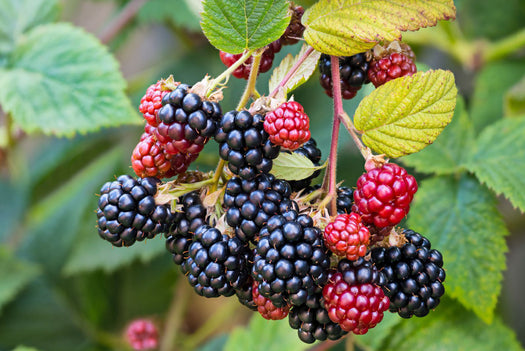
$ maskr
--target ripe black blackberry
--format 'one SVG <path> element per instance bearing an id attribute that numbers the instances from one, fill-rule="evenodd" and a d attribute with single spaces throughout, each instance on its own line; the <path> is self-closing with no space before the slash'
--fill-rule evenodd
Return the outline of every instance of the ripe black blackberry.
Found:
<path id="1" fill-rule="evenodd" d="M 319 228 L 314 227 L 312 218 L 305 214 L 299 215 L 294 209 L 279 215 L 275 215 L 270 218 L 266 226 L 262 228 L 254 260 L 252 275 L 259 284 L 259 291 L 262 296 L 269 298 L 276 307 L 282 307 L 288 304 L 300 306 L 306 302 L 308 296 L 314 293 L 316 288 L 325 284 L 328 279 L 328 269 L 330 265 L 329 251 L 324 247 L 322 232 Z"/>
<path id="2" fill-rule="evenodd" d="M 369 82 L 367 73 L 369 68 L 369 63 L 364 52 L 355 55 L 347 57 L 340 57 L 339 61 L 340 77 L 341 90 L 343 99 L 350 99 L 354 97 L 359 89 L 365 84 Z M 332 86 L 331 63 L 330 55 L 322 54 L 319 62 L 320 78 L 321 86 L 325 89 L 325 93 L 332 98 Z"/>
<path id="3" fill-rule="evenodd" d="M 402 318 L 409 318 L 413 316 L 422 317 L 428 314 L 430 310 L 437 307 L 444 292 L 443 282 L 446 276 L 443 266 L 443 259 L 440 252 L 432 248 L 429 240 L 418 233 L 405 229 L 403 233 L 408 242 L 401 247 L 379 248 L 373 249 L 371 253 L 372 262 L 384 273 L 387 281 L 382 286 L 384 293 L 390 300 L 390 311 L 399 313 Z"/>
<path id="4" fill-rule="evenodd" d="M 263 124 L 264 120 L 263 116 L 259 114 L 252 115 L 247 111 L 229 111 L 222 118 L 215 139 L 220 144 L 219 149 L 220 157 L 228 162 L 228 166 L 231 172 L 244 179 L 249 180 L 255 178 L 258 174 L 269 173 L 272 167 L 272 160 L 278 156 L 280 147 L 270 143 L 268 134 L 264 130 Z"/>
<path id="5" fill-rule="evenodd" d="M 168 230 L 175 217 L 171 212 L 169 205 L 157 205 L 154 198 L 159 180 L 152 177 L 135 179 L 127 175 L 121 175 L 114 181 L 105 183 L 101 188 L 97 211 L 98 223 L 98 232 L 100 237 L 110 242 L 115 246 L 129 246 L 138 241 L 142 241 L 147 238 L 152 238 L 158 234 Z"/>
<path id="6" fill-rule="evenodd" d="M 324 307 L 324 303 L 322 297 L 322 289 L 318 288 L 314 294 L 308 296 L 306 303 L 300 306 L 293 306 L 289 313 L 289 323 L 292 328 L 298 330 L 298 335 L 301 340 L 306 343 L 314 343 L 316 340 L 323 341 L 327 339 L 333 340 L 337 340 L 347 334 L 347 332 L 343 331 L 339 325 L 331 321 L 328 315 L 328 311 Z"/>
<path id="7" fill-rule="evenodd" d="M 228 224 L 235 229 L 235 233 L 238 238 L 244 242 L 256 242 L 261 228 L 266 224 L 270 217 L 276 214 L 282 213 L 297 206 L 290 198 L 291 192 L 290 186 L 286 181 L 277 179 L 272 174 L 262 174 L 251 180 L 243 180 L 238 177 L 233 177 L 227 182 L 224 197 L 224 205 L 226 208 L 226 220 Z"/>
<path id="8" fill-rule="evenodd" d="M 336 201 L 338 214 L 348 214 L 352 213 L 351 208 L 353 204 L 353 189 L 343 186 L 337 187 L 337 199 Z M 317 184 L 311 187 L 310 187 L 305 190 L 306 193 L 310 193 L 313 191 L 320 189 L 321 185 Z"/>
<path id="9" fill-rule="evenodd" d="M 183 262 L 181 267 L 183 272 L 187 277 L 189 282 L 193 287 L 197 294 L 206 297 L 230 296 L 236 293 L 234 289 L 244 286 L 250 277 L 249 266 L 246 260 L 249 255 L 249 247 L 237 238 L 230 238 L 222 233 L 217 229 L 205 224 L 197 228 L 191 242 L 188 252 L 188 258 Z"/>
<path id="10" fill-rule="evenodd" d="M 162 105 L 157 114 L 158 125 L 156 131 L 157 138 L 169 154 L 198 154 L 202 149 L 207 141 L 216 133 L 218 124 L 222 116 L 221 106 L 217 103 L 204 100 L 197 94 L 189 92 L 190 88 L 187 84 L 180 84 L 177 88 L 164 96 L 162 100 Z"/>
<path id="11" fill-rule="evenodd" d="M 292 152 L 306 157 L 312 161 L 315 166 L 319 166 L 319 163 L 321 159 L 321 150 L 317 146 L 316 141 L 311 137 L 310 140 L 297 149 Z M 292 191 L 297 192 L 306 188 L 310 185 L 311 181 L 319 176 L 321 170 L 317 170 L 310 176 L 304 179 L 300 180 L 296 180 L 288 181 L 292 189 Z"/>
<path id="12" fill-rule="evenodd" d="M 253 311 L 257 311 L 258 307 L 255 303 L 253 299 L 253 278 L 249 277 L 245 283 L 241 286 L 235 289 L 234 288 L 236 297 L 237 296 L 238 300 L 240 303 L 248 308 Z"/>
<path id="13" fill-rule="evenodd" d="M 195 232 L 201 225 L 206 224 L 206 210 L 203 206 L 198 192 L 192 192 L 183 196 L 179 199 L 179 203 L 182 204 L 182 209 L 178 212 L 176 212 L 174 224 L 169 232 L 165 234 L 166 240 L 166 247 L 169 252 L 173 254 L 173 261 L 180 266 L 184 260 L 188 258 L 188 250 Z"/>

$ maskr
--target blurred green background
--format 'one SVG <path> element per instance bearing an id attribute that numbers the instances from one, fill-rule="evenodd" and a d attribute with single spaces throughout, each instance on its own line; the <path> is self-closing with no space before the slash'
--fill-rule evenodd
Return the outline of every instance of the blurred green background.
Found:
<path id="1" fill-rule="evenodd" d="M 96 194 L 104 182 L 122 174 L 133 174 L 129 161 L 131 153 L 143 130 L 143 126 L 137 123 L 77 135 L 69 139 L 24 132 L 14 127 L 15 140 L 8 147 L 3 142 L 0 154 L 0 261 L 3 268 L 0 272 L 0 351 L 11 350 L 20 344 L 51 351 L 72 350 L 123 350 L 127 348 L 120 335 L 130 319 L 141 317 L 153 318 L 163 332 L 170 330 L 177 350 L 218 350 L 228 341 L 228 335 L 235 326 L 246 324 L 252 314 L 233 299 L 204 299 L 193 293 L 164 248 L 164 241 L 161 237 L 124 249 L 115 248 L 98 238 L 95 226 Z M 58 21 L 70 22 L 101 38 L 109 38 L 108 48 L 118 61 L 122 73 L 128 84 L 127 93 L 137 116 L 139 100 L 149 85 L 173 73 L 176 80 L 192 84 L 207 75 L 216 76 L 225 70 L 217 52 L 200 32 L 198 13 L 199 0 L 148 0 L 114 37 L 107 34 L 129 2 L 142 5 L 139 1 L 102 1 L 64 0 L 59 3 Z M 515 39 L 514 46 L 483 62 L 482 54 L 488 45 L 525 32 L 525 1 L 456 0 L 457 21 L 406 35 L 423 67 L 448 69 L 454 72 L 459 90 L 479 130 L 509 113 L 524 113 L 519 86 L 525 76 L 525 43 Z M 525 343 L 525 306 L 523 302 L 525 255 L 525 217 L 501 196 L 498 207 L 511 234 L 508 238 L 507 267 L 496 313 L 514 330 L 521 344 Z M 327 157 L 330 140 L 332 101 L 322 92 L 317 73 L 294 93 L 296 100 L 301 102 L 311 119 L 312 134 Z M 362 172 L 362 158 L 343 129 L 341 135 L 338 180 L 351 187 Z M 224 92 L 223 111 L 234 109 L 246 82 L 231 78 Z M 217 145 L 211 141 L 192 168 L 204 171 L 213 170 L 218 160 Z M 345 102 L 345 110 L 350 116 L 361 99 L 373 90 L 366 85 L 356 98 Z M 265 94 L 271 72 L 259 75 L 258 91 Z M 288 53 L 298 53 L 300 44 L 283 48 L 273 62 L 278 62 Z M 276 337 L 276 346 L 269 341 L 266 350 L 285 349 Z M 20 98 L 28 102 L 36 96 L 28 94 Z M 282 333 L 282 324 L 276 323 L 275 333 Z M 5 127 L 6 117 L 3 112 L 0 119 Z M 306 6 L 314 1 L 298 1 Z"/>

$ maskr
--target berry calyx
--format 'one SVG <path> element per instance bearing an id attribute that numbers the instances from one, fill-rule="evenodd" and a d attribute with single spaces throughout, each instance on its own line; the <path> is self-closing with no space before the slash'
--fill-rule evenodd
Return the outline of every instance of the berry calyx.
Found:
<path id="1" fill-rule="evenodd" d="M 352 332 L 355 334 L 365 334 L 371 328 L 375 327 L 383 318 L 383 313 L 389 308 L 389 300 L 378 285 L 382 280 L 376 268 L 361 258 L 357 261 L 353 262 L 344 259 L 340 261 L 337 272 L 332 275 L 328 283 L 323 289 L 323 296 L 328 314 L 332 321 L 339 324 L 343 330 Z"/>
<path id="2" fill-rule="evenodd" d="M 266 114 L 264 122 L 264 130 L 269 134 L 269 138 L 272 143 L 283 147 L 290 150 L 295 150 L 310 139 L 309 119 L 300 103 L 293 101 L 289 101 L 281 105 L 276 109 Z"/>
<path id="3" fill-rule="evenodd" d="M 359 215 L 355 213 L 349 214 L 341 214 L 335 217 L 335 219 L 326 226 L 324 233 L 325 245 L 336 255 L 345 257 L 349 260 L 356 260 L 360 257 L 365 256 L 370 240 L 370 234 L 366 226 L 363 224 Z"/>
<path id="4" fill-rule="evenodd" d="M 276 307 L 271 301 L 271 300 L 261 295 L 258 288 L 259 284 L 258 282 L 254 281 L 252 286 L 253 302 L 257 306 L 257 310 L 261 315 L 264 318 L 268 320 L 280 320 L 285 318 L 288 315 L 290 308 L 289 304 L 282 307 Z"/>
<path id="5" fill-rule="evenodd" d="M 127 341 L 133 349 L 139 351 L 157 349 L 159 341 L 159 336 L 157 328 L 151 320 L 147 319 L 138 319 L 131 322 L 126 329 L 125 335 Z"/>
<path id="6" fill-rule="evenodd" d="M 408 174 L 404 168 L 392 163 L 387 163 L 380 167 L 372 169 L 359 177 L 354 195 L 354 204 L 351 210 L 360 214 L 364 223 L 373 224 L 378 228 L 383 228 L 396 225 L 408 214 L 413 196 L 418 188 L 417 182 L 413 176 Z"/>

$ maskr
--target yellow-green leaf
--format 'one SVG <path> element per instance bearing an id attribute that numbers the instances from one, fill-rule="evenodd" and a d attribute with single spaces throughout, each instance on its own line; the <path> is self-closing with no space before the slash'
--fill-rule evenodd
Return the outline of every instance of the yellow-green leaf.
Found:
<path id="1" fill-rule="evenodd" d="M 306 28 L 304 35 L 305 41 L 317 50 L 331 55 L 342 56 L 350 56 L 367 50 L 373 47 L 377 42 L 386 41 L 400 40 L 402 31 L 414 31 L 422 28 L 436 25 L 437 21 L 455 18 L 456 10 L 452 0 L 320 0 L 305 12 L 302 21 Z"/>
<path id="2" fill-rule="evenodd" d="M 456 102 L 457 91 L 453 75 L 450 71 L 436 70 L 435 71 L 419 72 L 413 75 L 400 78 L 388 82 L 374 91 L 361 102 L 356 111 L 354 119 L 355 127 L 362 135 L 362 139 L 365 144 L 376 152 L 384 154 L 390 157 L 398 157 L 417 152 L 433 142 L 451 120 L 453 115 Z"/>

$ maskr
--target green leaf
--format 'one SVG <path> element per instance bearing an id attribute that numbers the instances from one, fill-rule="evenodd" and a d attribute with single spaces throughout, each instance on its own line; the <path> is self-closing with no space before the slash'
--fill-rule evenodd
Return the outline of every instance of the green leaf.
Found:
<path id="1" fill-rule="evenodd" d="M 176 26 L 180 26 L 195 31 L 200 31 L 199 16 L 190 8 L 191 4 L 189 0 L 178 1 L 175 6 L 171 0 L 148 0 L 141 8 L 138 14 L 138 21 L 147 23 L 154 22 L 162 22 L 166 21 Z"/>
<path id="2" fill-rule="evenodd" d="M 320 0 L 306 11 L 301 21 L 305 25 L 304 40 L 317 50 L 327 54 L 338 56 L 350 56 L 371 49 L 377 42 L 401 40 L 401 31 L 414 31 L 422 28 L 436 25 L 438 20 L 451 19 L 455 18 L 455 8 L 452 0 L 396 0 L 392 1 L 380 0 Z"/>
<path id="3" fill-rule="evenodd" d="M 31 29 L 40 25 L 54 21 L 57 18 L 58 12 L 57 0 L 4 0 L 0 2 L 0 18 L 3 18 L 0 22 L 0 64 L 5 62 L 7 56 L 14 48 L 18 40 L 27 32 Z"/>
<path id="4" fill-rule="evenodd" d="M 261 48 L 278 39 L 284 32 L 290 20 L 290 15 L 288 11 L 288 2 L 284 0 L 204 0 L 201 24 L 202 30 L 212 45 L 218 49 L 233 54 L 241 53 L 245 50 L 252 50 Z"/>
<path id="5" fill-rule="evenodd" d="M 471 102 L 470 114 L 477 133 L 490 124 L 502 118 L 503 114 L 504 97 L 508 90 L 522 78 L 525 74 L 525 63 L 522 61 L 509 62 L 511 61 L 504 61 L 502 62 L 497 62 L 485 65 L 476 78 L 474 91 Z"/>
<path id="6" fill-rule="evenodd" d="M 474 128 L 466 110 L 464 100 L 458 96 L 458 101 L 452 121 L 438 137 L 434 143 L 420 152 L 403 157 L 402 162 L 409 166 L 416 168 L 418 172 L 424 173 L 447 174 L 452 174 L 461 170 L 463 161 L 467 158 L 474 141 Z"/>
<path id="7" fill-rule="evenodd" d="M 362 335 L 355 335 L 356 340 L 358 344 L 364 346 L 366 350 L 382 350 L 381 346 L 389 339 L 392 332 L 399 323 L 402 322 L 402 318 L 396 313 L 391 313 L 387 311 L 384 314 L 383 320 L 375 327 L 369 330 L 366 334 Z"/>
<path id="8" fill-rule="evenodd" d="M 0 70 L 0 102 L 5 110 L 11 114 L 15 122 L 27 132 L 41 131 L 46 134 L 53 134 L 63 136 L 71 136 L 79 132 L 83 133 L 96 130 L 103 126 L 111 126 L 141 122 L 124 93 L 126 83 L 118 69 L 118 63 L 98 41 L 95 37 L 80 29 L 64 23 L 40 26 L 29 32 L 25 38 L 16 47 L 5 70 Z"/>
<path id="9" fill-rule="evenodd" d="M 502 194 L 509 199 L 511 203 L 522 211 L 525 211 L 525 179 L 523 176 L 523 170 L 525 170 L 525 117 L 513 118 L 504 119 L 489 126 L 480 134 L 479 138 L 476 142 L 476 147 L 471 150 L 471 155 L 469 159 L 465 164 L 468 169 L 473 172 L 484 183 L 498 194 Z"/>
<path id="10" fill-rule="evenodd" d="M 505 254 L 507 247 L 504 238 L 508 233 L 501 215 L 497 208 L 497 202 L 489 190 L 480 185 L 474 177 L 464 174 L 458 179 L 451 177 L 435 177 L 422 182 L 413 202 L 409 216 L 409 227 L 427 237 L 432 243 L 433 248 L 440 250 L 444 258 L 444 265 L 447 275 L 445 283 L 446 295 L 457 299 L 465 306 L 473 310 L 484 322 L 491 323 L 494 311 L 501 288 L 502 272 L 505 268 Z"/>
<path id="11" fill-rule="evenodd" d="M 38 351 L 37 349 L 23 346 L 19 346 L 12 350 L 13 351 Z"/>
<path id="12" fill-rule="evenodd" d="M 290 78 L 284 88 L 285 94 L 296 89 L 299 86 L 305 83 L 312 75 L 316 70 L 321 53 L 317 51 L 313 51 L 303 62 L 294 74 Z M 273 71 L 269 83 L 269 91 L 272 92 L 279 84 L 282 81 L 293 66 L 305 53 L 309 47 L 308 45 L 304 44 L 298 54 L 294 57 L 289 53 Z"/>
<path id="13" fill-rule="evenodd" d="M 504 110 L 506 116 L 517 116 L 525 114 L 525 77 L 524 77 L 507 92 L 504 98 Z"/>
<path id="14" fill-rule="evenodd" d="M 303 351 L 312 347 L 300 341 L 296 331 L 290 327 L 287 319 L 275 321 L 271 320 L 267 320 L 258 314 L 255 314 L 251 319 L 249 326 L 242 328 L 237 328 L 233 330 L 225 346 L 224 351 L 243 351 L 247 350 L 254 351 L 279 351 L 283 350 L 290 351 Z"/>
<path id="15" fill-rule="evenodd" d="M 472 313 L 467 311 L 458 304 L 448 299 L 443 299 L 442 303 L 428 316 L 424 318 L 414 318 L 404 321 L 391 335 L 384 346 L 374 350 L 383 351 L 416 350 L 435 351 L 468 351 L 472 350 L 479 351 L 492 351 L 496 350 L 515 351 L 523 350 L 512 330 L 503 324 L 499 318 L 495 319 L 492 324 L 488 326 L 479 319 Z"/>
<path id="16" fill-rule="evenodd" d="M 324 166 L 315 166 L 312 161 L 305 156 L 297 153 L 291 153 L 281 152 L 277 158 L 273 162 L 271 173 L 277 178 L 288 180 L 301 180 L 307 178 L 313 174 L 316 170 L 324 168 Z"/>
<path id="17" fill-rule="evenodd" d="M 362 141 L 373 150 L 391 157 L 398 157 L 417 152 L 433 142 L 451 120 L 453 115 L 456 102 L 457 89 L 454 82 L 454 76 L 450 71 L 436 70 L 425 72 L 419 72 L 411 76 L 407 76 L 390 81 L 373 91 L 370 95 L 363 99 L 356 111 L 354 121 L 356 129 L 362 133 Z"/>
<path id="18" fill-rule="evenodd" d="M 16 258 L 4 247 L 0 246 L 0 281 L 2 282 L 0 286 L 0 311 L 9 302 L 29 283 L 36 277 L 39 271 L 37 266 L 20 260 Z"/>

